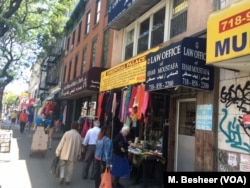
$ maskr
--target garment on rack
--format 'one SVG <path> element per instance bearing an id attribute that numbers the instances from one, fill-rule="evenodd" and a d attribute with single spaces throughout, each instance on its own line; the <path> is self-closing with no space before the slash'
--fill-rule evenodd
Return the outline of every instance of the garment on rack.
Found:
<path id="1" fill-rule="evenodd" d="M 104 99 L 104 95 L 106 94 L 103 93 L 99 93 L 98 100 L 98 104 L 97 113 L 98 119 L 101 119 L 102 109 L 102 104 Z"/>
<path id="2" fill-rule="evenodd" d="M 137 87 L 135 86 L 133 86 L 131 94 L 129 103 L 129 107 L 127 108 L 128 112 L 127 110 L 127 115 L 130 115 L 131 114 L 134 102 L 137 91 Z"/>
<path id="3" fill-rule="evenodd" d="M 117 94 L 115 93 L 113 93 L 113 97 L 112 106 L 111 113 L 112 111 L 112 119 L 113 119 L 115 115 L 116 106 L 117 102 L 116 104 L 116 98 Z"/>
<path id="4" fill-rule="evenodd" d="M 125 110 L 126 108 L 126 117 L 130 114 L 128 112 L 130 100 L 132 91 L 132 86 L 129 86 L 128 91 L 127 89 L 126 102 L 125 100 L 126 105 Z"/>
<path id="5" fill-rule="evenodd" d="M 138 86 L 137 100 L 138 102 L 138 114 L 137 118 L 140 119 L 141 119 L 142 112 L 142 108 L 144 100 L 145 92 L 145 86 L 146 85 L 142 84 Z"/>
<path id="6" fill-rule="evenodd" d="M 145 90 L 143 103 L 141 109 L 141 113 L 145 116 L 146 115 L 146 111 L 148 107 L 149 99 L 149 92 L 146 91 Z"/>
<path id="7" fill-rule="evenodd" d="M 127 111 L 126 106 L 126 98 L 127 92 L 128 91 L 124 90 L 122 96 L 121 112 L 121 119 L 120 117 L 121 122 L 125 123 L 123 122 L 125 122 L 126 114 L 127 114 L 126 109 Z"/>

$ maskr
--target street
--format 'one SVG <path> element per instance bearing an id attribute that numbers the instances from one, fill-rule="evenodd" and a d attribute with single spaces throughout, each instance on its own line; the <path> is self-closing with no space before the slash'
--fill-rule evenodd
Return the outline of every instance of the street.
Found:
<path id="1" fill-rule="evenodd" d="M 0 188 L 52 188 L 67 187 L 76 188 L 87 187 L 91 188 L 94 187 L 94 180 L 89 179 L 83 180 L 81 176 L 82 170 L 82 162 L 78 161 L 76 162 L 73 174 L 72 181 L 70 185 L 60 185 L 59 182 L 61 180 L 50 173 L 50 166 L 54 156 L 55 156 L 55 149 L 61 137 L 62 133 L 56 133 L 52 145 L 52 149 L 47 151 L 45 157 L 42 156 L 41 153 L 33 153 L 30 157 L 31 146 L 33 135 L 33 131 L 25 130 L 22 135 L 19 130 L 19 125 L 15 125 L 15 127 L 10 131 L 6 129 L 9 124 L 7 123 L 3 123 L 2 130 L 0 130 L 0 133 L 7 132 L 12 134 L 10 152 L 2 153 L 0 151 Z M 126 187 L 133 188 L 138 188 L 142 187 L 142 184 L 133 185 L 133 181 L 130 179 L 124 179 L 120 182 Z M 156 186 L 147 186 L 151 188 Z"/>

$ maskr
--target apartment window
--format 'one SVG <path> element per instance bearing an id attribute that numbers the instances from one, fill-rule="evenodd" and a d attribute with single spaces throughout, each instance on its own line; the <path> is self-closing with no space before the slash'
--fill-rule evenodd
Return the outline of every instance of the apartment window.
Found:
<path id="1" fill-rule="evenodd" d="M 127 33 L 126 39 L 125 54 L 125 60 L 131 58 L 133 56 L 133 52 L 134 38 L 134 29 L 133 29 L 128 32 Z"/>
<path id="2" fill-rule="evenodd" d="M 188 4 L 187 0 L 174 0 L 173 3 L 172 17 L 171 21 L 170 36 L 171 38 L 176 36 L 186 31 L 187 27 L 187 10 Z"/>
<path id="3" fill-rule="evenodd" d="M 96 5 L 96 12 L 95 23 L 96 25 L 99 21 L 100 17 L 101 3 L 101 0 L 97 0 Z"/>
<path id="4" fill-rule="evenodd" d="M 64 68 L 63 81 L 64 82 L 66 82 L 66 74 L 67 66 L 65 64 Z"/>
<path id="5" fill-rule="evenodd" d="M 77 43 L 80 43 L 81 35 L 82 22 L 80 22 L 78 28 L 78 32 Z"/>
<path id="6" fill-rule="evenodd" d="M 110 34 L 109 30 L 105 30 L 107 31 L 104 31 L 104 35 L 103 48 L 102 64 L 102 67 L 106 67 L 107 65 L 108 58 L 109 42 L 109 32 Z"/>
<path id="7" fill-rule="evenodd" d="M 86 70 L 86 65 L 87 51 L 87 45 L 83 50 L 82 63 L 82 71 L 80 72 L 84 73 Z"/>
<path id="8" fill-rule="evenodd" d="M 151 47 L 154 47 L 160 44 L 164 41 L 164 31 L 165 15 L 165 7 L 164 7 L 153 15 L 153 26 L 151 34 Z"/>
<path id="9" fill-rule="evenodd" d="M 149 33 L 149 18 L 147 19 L 140 24 L 139 36 L 138 43 L 138 48 L 137 52 L 138 54 L 142 52 L 147 50 L 148 49 Z"/>
<path id="10" fill-rule="evenodd" d="M 73 46 L 75 42 L 75 38 L 76 30 L 74 30 L 72 38 L 72 44 Z"/>
<path id="11" fill-rule="evenodd" d="M 88 34 L 90 30 L 90 15 L 91 17 L 90 11 L 89 11 L 86 16 L 86 21 L 85 34 Z"/>
<path id="12" fill-rule="evenodd" d="M 67 48 L 66 46 L 67 52 L 69 50 L 70 42 L 70 37 L 68 37 L 67 42 Z"/>
<path id="13" fill-rule="evenodd" d="M 92 48 L 91 63 L 91 67 L 94 67 L 95 66 L 96 56 L 96 52 L 97 42 L 97 38 L 95 38 L 92 42 Z"/>
<path id="14" fill-rule="evenodd" d="M 77 74 L 78 60 L 78 55 L 76 55 L 75 58 L 74 70 L 74 74 L 73 78 L 76 78 Z"/>
<path id="15" fill-rule="evenodd" d="M 69 62 L 68 73 L 68 81 L 70 81 L 71 77 L 71 71 L 72 61 Z"/>

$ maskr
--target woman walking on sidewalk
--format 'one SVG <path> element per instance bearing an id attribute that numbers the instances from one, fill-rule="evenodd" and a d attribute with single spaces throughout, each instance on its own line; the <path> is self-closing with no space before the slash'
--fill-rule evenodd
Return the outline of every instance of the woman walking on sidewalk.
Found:
<path id="1" fill-rule="evenodd" d="M 19 118 L 20 128 L 20 132 L 23 133 L 25 126 L 28 121 L 28 113 L 27 115 L 25 108 L 20 114 Z"/>
<path id="2" fill-rule="evenodd" d="M 56 154 L 60 159 L 60 175 L 61 181 L 60 179 L 60 184 L 63 184 L 65 180 L 65 184 L 70 184 L 73 171 L 74 167 L 75 161 L 81 157 L 81 145 L 82 139 L 80 134 L 79 133 L 79 124 L 76 122 L 72 122 L 71 126 L 71 130 L 65 132 L 58 145 L 56 149 Z"/>

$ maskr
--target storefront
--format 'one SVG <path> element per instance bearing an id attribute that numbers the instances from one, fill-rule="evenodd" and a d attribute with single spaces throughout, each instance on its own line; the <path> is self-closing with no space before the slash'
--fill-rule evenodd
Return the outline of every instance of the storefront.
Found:
<path id="1" fill-rule="evenodd" d="M 168 166 L 167 167 L 168 171 L 184 171 L 207 170 L 213 166 L 212 162 L 207 167 L 203 164 L 209 162 L 213 156 L 212 147 L 207 147 L 207 139 L 204 140 L 204 135 L 211 136 L 216 129 L 213 126 L 213 108 L 217 106 L 214 102 L 214 95 L 213 91 L 214 85 L 214 70 L 212 66 L 206 66 L 206 38 L 194 38 L 188 37 L 178 42 L 170 45 L 154 53 L 149 54 L 147 58 L 146 75 L 146 90 L 150 93 L 156 93 L 160 94 L 169 101 L 169 105 L 165 107 L 165 113 L 161 115 L 161 129 L 166 131 L 167 135 L 164 135 L 166 140 L 166 153 Z M 209 139 L 209 145 L 214 145 L 214 140 Z M 210 159 L 206 157 L 211 157 Z"/>
<path id="2" fill-rule="evenodd" d="M 231 4 L 231 6 L 211 14 L 208 20 L 207 27 L 207 64 L 220 68 L 219 88 L 218 92 L 219 98 L 219 107 L 218 112 L 216 115 L 218 119 L 218 132 L 217 137 L 218 141 L 217 152 L 218 154 L 216 171 L 250 171 L 249 160 L 250 162 L 250 130 L 248 124 L 249 115 L 250 111 L 249 106 L 249 100 L 250 78 L 249 74 L 250 70 L 250 0 L 242 0 Z"/>
<path id="3" fill-rule="evenodd" d="M 80 117 L 86 116 L 93 117 L 93 119 L 96 115 L 96 107 L 98 95 L 100 84 L 100 78 L 101 72 L 105 70 L 104 68 L 98 67 L 94 67 L 89 70 L 77 78 L 67 83 L 62 86 L 62 90 L 61 97 L 63 106 L 62 109 L 63 118 L 63 122 L 66 126 L 66 129 L 69 129 L 70 123 L 74 120 L 78 121 Z"/>

